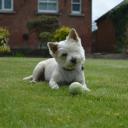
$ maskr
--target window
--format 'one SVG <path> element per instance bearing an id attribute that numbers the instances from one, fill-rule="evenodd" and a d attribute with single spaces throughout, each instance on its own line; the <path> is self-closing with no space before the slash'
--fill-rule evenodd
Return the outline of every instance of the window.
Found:
<path id="1" fill-rule="evenodd" d="M 81 14 L 81 0 L 72 0 L 71 6 L 72 5 L 71 9 L 71 13 L 74 14 Z"/>
<path id="2" fill-rule="evenodd" d="M 57 13 L 58 11 L 58 0 L 38 0 L 38 12 L 42 12 L 51 13 Z"/>
<path id="3" fill-rule="evenodd" d="M 0 0 L 0 11 L 9 12 L 9 11 L 13 11 L 13 0 Z"/>

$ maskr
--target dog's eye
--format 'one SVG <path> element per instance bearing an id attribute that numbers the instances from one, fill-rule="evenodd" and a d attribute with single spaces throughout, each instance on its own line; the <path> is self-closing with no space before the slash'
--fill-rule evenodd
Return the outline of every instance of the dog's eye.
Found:
<path id="1" fill-rule="evenodd" d="M 67 56 L 67 53 L 64 53 L 60 56 L 65 57 Z"/>

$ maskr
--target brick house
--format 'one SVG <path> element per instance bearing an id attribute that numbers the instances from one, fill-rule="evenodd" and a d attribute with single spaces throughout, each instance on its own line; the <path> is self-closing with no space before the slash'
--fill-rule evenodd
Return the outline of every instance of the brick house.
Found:
<path id="1" fill-rule="evenodd" d="M 78 32 L 82 39 L 83 46 L 85 47 L 86 51 L 87 52 L 91 52 L 91 13 L 92 1 L 90 0 L 0 0 L 0 26 L 5 26 L 10 30 L 11 34 L 9 43 L 12 49 L 13 48 L 24 48 L 24 42 L 23 35 L 28 32 L 26 25 L 28 21 L 40 15 L 56 15 L 58 18 L 60 25 L 63 25 L 76 28 Z M 32 48 L 37 48 L 37 41 L 36 36 L 34 33 L 29 36 L 29 47 Z"/>
<path id="2" fill-rule="evenodd" d="M 123 25 L 126 18 L 128 19 L 128 15 L 127 17 L 128 11 L 128 0 L 125 0 L 119 4 L 111 10 L 96 20 L 97 25 L 98 29 L 94 32 L 93 33 L 93 51 L 96 52 L 105 52 L 110 53 L 117 52 L 121 52 L 123 45 L 123 44 L 125 41 L 126 40 L 121 41 L 121 38 L 125 36 L 124 35 L 122 31 L 122 28 L 123 28 L 125 32 L 126 30 L 128 31 L 127 27 L 128 25 L 128 21 L 126 26 Z M 122 25 L 123 27 L 119 27 Z M 128 33 L 127 36 L 128 38 Z"/>

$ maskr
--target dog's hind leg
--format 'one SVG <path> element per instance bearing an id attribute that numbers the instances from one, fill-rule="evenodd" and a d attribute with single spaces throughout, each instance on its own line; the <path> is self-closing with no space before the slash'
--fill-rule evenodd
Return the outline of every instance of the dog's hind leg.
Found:
<path id="1" fill-rule="evenodd" d="M 22 79 L 24 80 L 28 80 L 32 83 L 36 83 L 37 82 L 33 80 L 33 76 L 32 75 L 28 76 Z"/>
<path id="2" fill-rule="evenodd" d="M 29 76 L 28 76 L 22 79 L 25 80 L 32 80 L 33 78 L 33 76 L 31 75 Z"/>
<path id="3" fill-rule="evenodd" d="M 38 64 L 33 71 L 32 77 L 33 75 L 32 82 L 43 81 L 45 80 L 45 68 L 43 63 L 39 64 L 41 65 Z"/>

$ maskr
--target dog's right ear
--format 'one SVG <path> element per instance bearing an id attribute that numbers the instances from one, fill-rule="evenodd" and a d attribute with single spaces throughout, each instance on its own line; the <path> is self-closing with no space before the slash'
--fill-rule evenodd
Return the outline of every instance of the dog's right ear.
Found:
<path id="1" fill-rule="evenodd" d="M 58 44 L 54 42 L 48 42 L 48 44 L 47 44 L 51 55 L 55 55 L 57 53 L 58 49 Z"/>
<path id="2" fill-rule="evenodd" d="M 68 38 L 68 39 L 72 39 L 76 41 L 78 41 L 79 36 L 78 35 L 78 34 L 74 28 L 73 27 L 69 33 Z"/>

